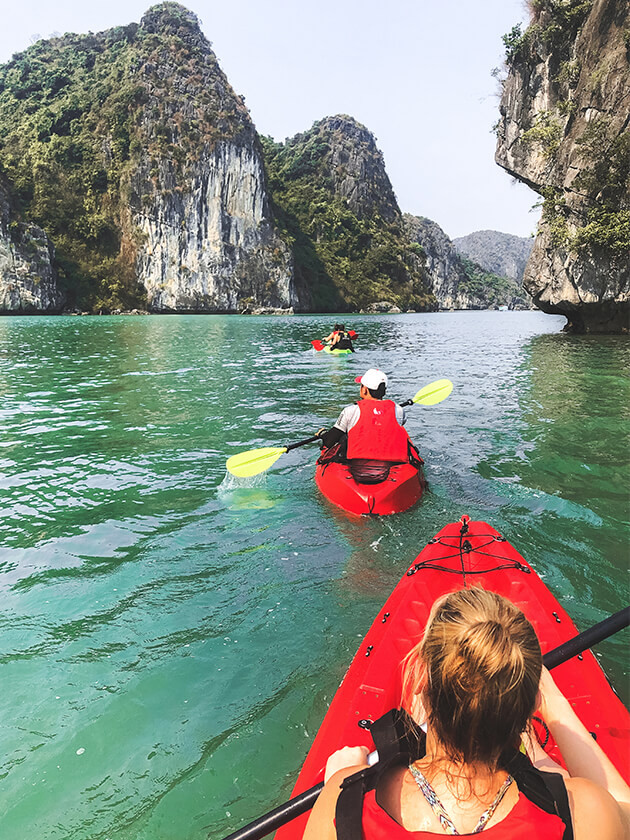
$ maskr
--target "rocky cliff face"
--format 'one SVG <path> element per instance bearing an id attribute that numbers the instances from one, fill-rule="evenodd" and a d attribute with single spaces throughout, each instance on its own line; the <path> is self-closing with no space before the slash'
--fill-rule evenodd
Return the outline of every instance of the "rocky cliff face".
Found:
<path id="1" fill-rule="evenodd" d="M 485 270 L 479 263 L 460 256 L 454 244 L 436 222 L 425 218 L 405 214 L 404 219 L 408 235 L 413 242 L 417 242 L 422 248 L 426 256 L 426 268 L 430 277 L 434 294 L 441 309 L 485 309 L 506 306 L 510 308 L 530 308 L 531 304 L 522 289 L 521 284 L 505 276 Z"/>
<path id="2" fill-rule="evenodd" d="M 567 315 L 569 329 L 581 332 L 627 332 L 630 301 L 630 73 L 629 58 L 630 7 L 626 0 L 582 0 L 575 2 L 536 0 L 532 25 L 522 34 L 515 29 L 507 38 L 509 73 L 503 90 L 496 156 L 497 163 L 544 196 L 543 215 L 523 283 L 541 310 Z"/>
<path id="3" fill-rule="evenodd" d="M 56 274 L 53 268 L 53 249 L 44 231 L 32 224 L 18 223 L 15 218 L 15 209 L 12 205 L 5 187 L 0 181 L 0 314 L 12 314 L 42 312 L 57 313 L 63 306 L 64 296 L 57 286 Z"/>
<path id="4" fill-rule="evenodd" d="M 469 258 L 486 270 L 500 276 L 506 277 L 522 285 L 524 273 L 533 245 L 532 239 L 490 230 L 474 232 L 463 237 L 455 238 L 452 243 L 457 252 Z"/>
<path id="5" fill-rule="evenodd" d="M 377 214 L 385 221 L 391 223 L 400 223 L 401 214 L 390 182 L 386 172 L 383 156 L 369 130 L 352 118 L 345 115 L 337 115 L 317 121 L 310 131 L 296 136 L 288 144 L 296 147 L 322 144 L 327 147 L 329 153 L 322 156 L 320 174 L 330 182 L 334 194 L 344 199 L 349 209 L 360 219 L 369 218 Z"/>
<path id="6" fill-rule="evenodd" d="M 434 294 L 441 309 L 461 309 L 482 308 L 479 301 L 474 301 L 459 288 L 466 285 L 467 277 L 464 267 L 450 239 L 437 223 L 426 218 L 405 214 L 404 219 L 407 231 L 411 240 L 418 243 L 423 249 L 426 255 L 426 267 L 430 277 Z"/>
<path id="7" fill-rule="evenodd" d="M 314 309 L 335 311 L 362 308 L 376 302 L 386 302 L 402 309 L 424 310 L 436 307 L 424 265 L 422 250 L 406 236 L 402 216 L 385 169 L 383 158 L 371 132 L 347 115 L 336 115 L 315 123 L 311 129 L 281 144 L 264 137 L 265 157 L 275 215 L 286 239 L 292 243 L 297 281 L 309 291 Z"/>
<path id="8" fill-rule="evenodd" d="M 301 305 L 293 284 L 291 255 L 287 246 L 274 231 L 270 218 L 261 152 L 253 125 L 241 99 L 233 93 L 192 13 L 168 3 L 152 8 L 142 19 L 137 39 L 142 43 L 136 73 L 144 91 L 140 122 L 144 148 L 131 176 L 130 217 L 137 232 L 137 278 L 146 289 L 149 308 L 162 311 L 236 311 L 250 305 L 286 308 Z"/>
<path id="9" fill-rule="evenodd" d="M 23 217 L 45 229 L 55 246 L 58 264 L 71 304 L 99 311 L 140 306 L 159 311 L 236 311 L 249 306 L 286 308 L 300 305 L 294 284 L 290 249 L 275 232 L 269 210 L 260 143 L 246 107 L 231 88 L 193 14 L 177 3 L 167 2 L 151 8 L 138 23 L 90 35 L 71 35 L 37 43 L 0 69 L 0 154 L 4 171 L 14 187 Z"/>

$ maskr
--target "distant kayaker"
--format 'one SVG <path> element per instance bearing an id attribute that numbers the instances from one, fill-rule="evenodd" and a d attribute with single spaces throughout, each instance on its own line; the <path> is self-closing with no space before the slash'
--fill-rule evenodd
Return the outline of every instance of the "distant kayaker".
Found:
<path id="1" fill-rule="evenodd" d="M 332 330 L 330 334 L 321 340 L 325 343 L 332 343 L 337 338 L 340 327 L 340 324 L 335 323 Z"/>
<path id="2" fill-rule="evenodd" d="M 303 840 L 346 840 L 355 836 L 368 840 L 442 837 L 446 834 L 475 834 L 486 828 L 495 840 L 622 840 L 630 835 L 630 788 L 577 716 L 542 664 L 541 648 L 532 625 L 515 605 L 500 595 L 478 588 L 455 591 L 435 601 L 422 639 L 403 660 L 402 704 L 419 724 L 426 724 L 426 750 L 422 759 L 390 764 L 379 778 L 376 790 L 355 781 L 345 783 L 346 793 L 341 794 L 341 783 L 355 773 L 367 771 L 367 748 L 347 747 L 330 756 L 326 770 L 326 784 L 314 807 Z M 541 748 L 530 724 L 537 708 L 562 754 L 568 772 L 558 766 Z"/>
<path id="3" fill-rule="evenodd" d="M 387 376 L 382 370 L 372 368 L 356 380 L 360 385 L 359 402 L 346 406 L 342 411 L 334 426 L 328 431 L 320 430 L 324 448 L 330 450 L 338 444 L 336 457 L 350 461 L 357 460 L 393 463 L 407 462 L 409 458 L 410 440 L 404 428 L 406 417 L 404 409 L 391 400 L 384 399 L 387 386 Z"/>
<path id="4" fill-rule="evenodd" d="M 329 343 L 331 349 L 336 349 L 340 350 L 344 349 L 348 349 L 352 352 L 355 352 L 350 335 L 346 330 L 344 324 L 335 324 L 333 330 L 330 335 L 323 339 L 324 343 Z"/>

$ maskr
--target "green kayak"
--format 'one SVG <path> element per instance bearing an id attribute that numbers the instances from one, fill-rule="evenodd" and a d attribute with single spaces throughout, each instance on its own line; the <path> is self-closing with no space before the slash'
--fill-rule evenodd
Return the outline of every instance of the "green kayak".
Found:
<path id="1" fill-rule="evenodd" d="M 323 348 L 326 353 L 333 355 L 344 355 L 351 354 L 353 351 L 349 349 L 332 349 L 328 346 Z"/>

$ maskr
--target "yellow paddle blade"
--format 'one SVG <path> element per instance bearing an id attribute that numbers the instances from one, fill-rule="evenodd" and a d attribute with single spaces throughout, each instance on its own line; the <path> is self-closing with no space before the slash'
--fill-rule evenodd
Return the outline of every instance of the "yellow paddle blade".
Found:
<path id="1" fill-rule="evenodd" d="M 286 447 L 267 447 L 247 451 L 233 455 L 227 460 L 226 465 L 227 470 L 233 475 L 239 477 L 248 477 L 257 475 L 263 472 L 273 465 L 278 458 L 287 451 Z"/>
<path id="2" fill-rule="evenodd" d="M 442 401 L 449 396 L 453 389 L 453 383 L 447 379 L 442 379 L 433 382 L 424 387 L 416 394 L 412 400 L 414 404 L 433 405 Z"/>

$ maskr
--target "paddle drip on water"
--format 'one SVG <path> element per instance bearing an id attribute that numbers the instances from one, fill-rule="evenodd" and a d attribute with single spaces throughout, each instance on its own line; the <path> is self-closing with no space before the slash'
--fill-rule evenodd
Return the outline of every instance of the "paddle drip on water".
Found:
<path id="1" fill-rule="evenodd" d="M 232 510 L 267 510 L 276 506 L 278 499 L 267 488 L 266 474 L 260 474 L 256 476 L 241 478 L 226 474 L 218 489 L 217 496 L 225 507 Z"/>
<path id="2" fill-rule="evenodd" d="M 268 477 L 263 473 L 251 476 L 239 476 L 226 471 L 225 477 L 219 486 L 219 491 L 227 492 L 242 489 L 248 489 L 257 488 L 265 485 Z"/>

